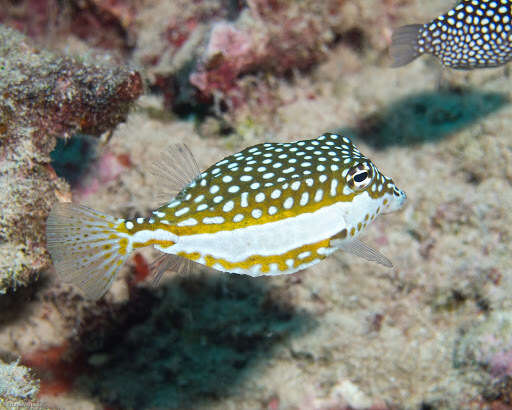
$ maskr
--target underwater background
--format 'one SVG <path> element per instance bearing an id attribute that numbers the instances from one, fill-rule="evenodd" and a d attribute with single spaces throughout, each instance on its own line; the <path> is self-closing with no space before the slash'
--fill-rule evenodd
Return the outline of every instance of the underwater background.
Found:
<path id="1" fill-rule="evenodd" d="M 508 66 L 468 71 L 445 69 L 435 58 L 424 56 L 404 67 L 392 69 L 389 50 L 393 30 L 404 24 L 428 22 L 454 5 L 453 1 L 389 0 L 0 0 L 0 408 L 122 409 L 512 409 L 512 212 L 512 85 Z M 311 268 L 291 275 L 251 278 L 194 267 L 190 273 L 167 273 L 157 287 L 151 285 L 150 265 L 158 253 L 148 247 L 134 253 L 107 295 L 97 303 L 85 300 L 76 289 L 58 280 L 46 249 L 45 222 L 53 203 L 72 201 L 121 217 L 146 216 L 158 206 L 162 183 L 148 171 L 170 143 L 186 143 L 203 169 L 224 157 L 254 144 L 314 138 L 328 131 L 349 135 L 360 150 L 407 193 L 408 202 L 402 211 L 379 217 L 361 238 L 394 261 L 392 270 L 340 252 Z"/>

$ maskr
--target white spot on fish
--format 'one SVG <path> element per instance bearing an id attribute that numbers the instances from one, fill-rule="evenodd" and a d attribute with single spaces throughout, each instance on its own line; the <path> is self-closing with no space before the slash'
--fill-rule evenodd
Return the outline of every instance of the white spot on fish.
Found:
<path id="1" fill-rule="evenodd" d="M 230 212 L 234 207 L 234 201 L 230 200 L 231 201 L 228 201 L 224 204 L 223 209 L 224 212 Z"/>
<path id="2" fill-rule="evenodd" d="M 277 189 L 273 190 L 275 191 L 272 191 L 271 195 L 270 195 L 272 199 L 276 199 L 280 197 L 281 195 L 281 190 Z"/>
<path id="3" fill-rule="evenodd" d="M 338 180 L 336 179 L 332 179 L 331 182 L 330 195 L 332 196 L 336 196 L 337 190 Z"/>
<path id="4" fill-rule="evenodd" d="M 248 207 L 248 195 L 250 195 L 246 192 L 243 192 L 241 195 L 241 204 L 240 202 L 241 207 Z"/>
<path id="5" fill-rule="evenodd" d="M 188 218 L 190 219 L 187 219 L 178 223 L 177 225 L 180 226 L 192 226 L 197 224 L 197 220 L 193 218 Z"/>
<path id="6" fill-rule="evenodd" d="M 283 206 L 286 209 L 288 209 L 292 208 L 294 201 L 292 197 L 289 197 L 284 201 Z"/>
<path id="7" fill-rule="evenodd" d="M 297 255 L 298 258 L 300 259 L 304 259 L 310 256 L 311 256 L 311 252 L 310 251 L 307 251 L 303 252 Z"/>
<path id="8" fill-rule="evenodd" d="M 224 218 L 219 216 L 214 216 L 216 217 L 206 217 L 202 220 L 204 224 L 221 224 L 224 222 Z"/>
<path id="9" fill-rule="evenodd" d="M 185 207 L 175 212 L 175 216 L 177 217 L 181 216 L 185 214 L 189 211 L 189 207 Z"/>
<path id="10" fill-rule="evenodd" d="M 309 194 L 308 192 L 304 192 L 301 196 L 300 203 L 301 206 L 306 206 L 309 201 Z"/>

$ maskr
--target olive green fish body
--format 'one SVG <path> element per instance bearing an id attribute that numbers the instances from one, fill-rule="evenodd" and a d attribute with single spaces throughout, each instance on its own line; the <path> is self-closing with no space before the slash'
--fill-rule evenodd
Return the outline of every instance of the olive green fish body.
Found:
<path id="1" fill-rule="evenodd" d="M 400 208 L 405 201 L 405 194 L 351 143 L 349 138 L 335 134 L 324 134 L 318 138 L 290 143 L 266 143 L 253 146 L 219 161 L 197 176 L 181 190 L 171 202 L 153 211 L 151 217 L 112 221 L 111 242 L 124 245 L 117 249 L 127 255 L 135 248 L 153 245 L 162 252 L 191 260 L 218 270 L 255 276 L 292 273 L 315 264 L 339 248 L 388 266 L 392 265 L 386 258 L 356 239 L 360 232 L 381 213 L 390 212 Z M 50 253 L 58 255 L 53 259 L 58 261 L 62 245 L 56 241 L 56 246 L 50 244 Z M 55 237 L 55 222 L 50 218 L 49 238 Z M 106 290 L 102 287 L 100 292 L 95 290 L 93 297 Z M 77 238 L 77 242 L 83 246 L 83 241 Z"/>

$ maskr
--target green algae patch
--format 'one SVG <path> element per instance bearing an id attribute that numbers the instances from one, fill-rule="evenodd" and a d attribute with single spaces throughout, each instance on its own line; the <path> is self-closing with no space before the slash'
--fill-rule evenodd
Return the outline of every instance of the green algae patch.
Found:
<path id="1" fill-rule="evenodd" d="M 112 308 L 105 305 L 85 320 L 79 340 L 88 358 L 89 370 L 76 383 L 85 394 L 97 394 L 104 404 L 126 408 L 201 408 L 211 402 L 239 394 L 248 386 L 261 381 L 252 381 L 260 371 L 271 364 L 276 358 L 290 355 L 287 344 L 316 329 L 317 323 L 307 311 L 296 307 L 290 302 L 292 295 L 285 289 L 270 286 L 264 278 L 255 279 L 237 275 L 213 274 L 209 272 L 193 272 L 183 276 L 174 276 L 165 281 L 155 294 L 141 287 L 133 292 L 131 302 Z"/>
<path id="2" fill-rule="evenodd" d="M 405 146 L 436 142 L 455 134 L 473 125 L 478 121 L 494 113 L 509 104 L 508 94 L 499 92 L 486 92 L 469 89 L 451 89 L 435 91 L 426 91 L 411 95 L 393 102 L 381 110 L 375 112 L 359 120 L 357 127 L 352 130 L 346 130 L 348 134 L 357 136 L 377 149 L 382 149 L 392 146 Z"/>

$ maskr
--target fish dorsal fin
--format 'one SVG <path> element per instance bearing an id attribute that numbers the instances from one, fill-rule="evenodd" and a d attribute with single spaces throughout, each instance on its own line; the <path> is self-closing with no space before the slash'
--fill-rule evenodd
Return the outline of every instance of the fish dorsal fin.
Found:
<path id="1" fill-rule="evenodd" d="M 390 260 L 383 255 L 379 252 L 365 244 L 365 243 L 358 239 L 352 239 L 350 240 L 335 240 L 333 244 L 335 246 L 342 250 L 350 253 L 370 261 L 376 262 L 387 267 L 392 268 L 393 266 Z"/>
<path id="2" fill-rule="evenodd" d="M 180 191 L 200 174 L 200 170 L 197 162 L 187 145 L 181 143 L 169 145 L 162 153 L 159 159 L 150 167 L 149 171 L 158 182 L 159 192 L 157 195 L 158 200 L 167 202 L 173 199 Z"/>

